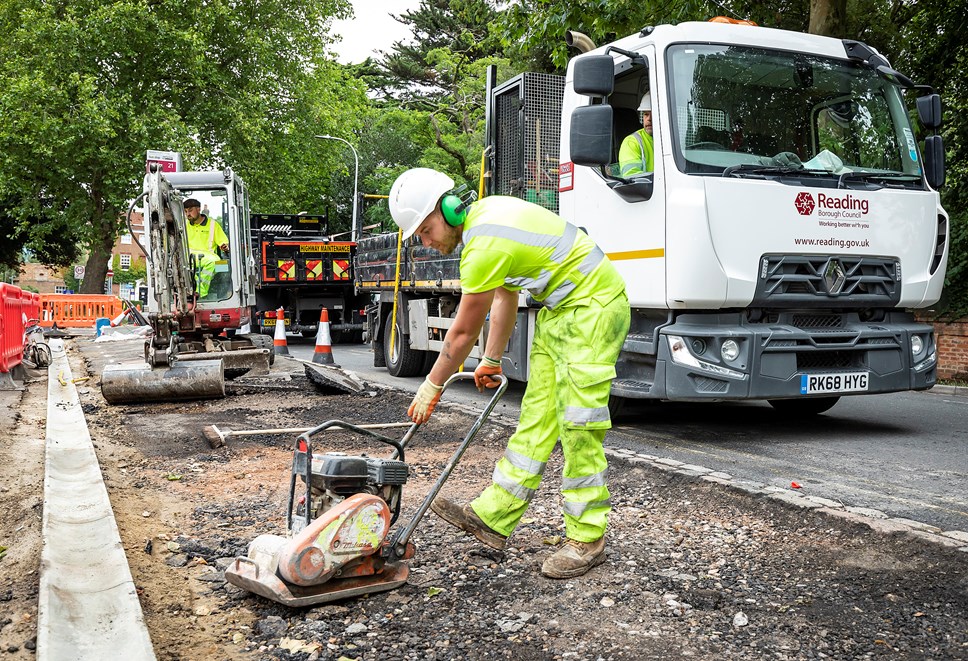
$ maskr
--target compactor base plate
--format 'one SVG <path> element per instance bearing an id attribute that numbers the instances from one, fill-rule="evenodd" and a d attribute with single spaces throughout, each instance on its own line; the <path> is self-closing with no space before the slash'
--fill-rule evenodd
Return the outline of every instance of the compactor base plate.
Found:
<path id="1" fill-rule="evenodd" d="M 232 584 L 281 604 L 292 607 L 300 607 L 311 606 L 397 588 L 405 584 L 409 575 L 409 568 L 404 562 L 388 563 L 381 574 L 369 576 L 340 579 L 334 579 L 320 585 L 308 588 L 287 584 L 273 573 L 266 570 L 247 558 L 239 557 L 225 571 L 226 580 Z"/>

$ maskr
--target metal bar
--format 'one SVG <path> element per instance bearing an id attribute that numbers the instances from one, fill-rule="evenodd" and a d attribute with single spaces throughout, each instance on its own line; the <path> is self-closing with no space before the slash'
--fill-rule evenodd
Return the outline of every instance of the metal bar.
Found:
<path id="1" fill-rule="evenodd" d="M 410 522 L 403 531 L 397 534 L 389 547 L 390 552 L 399 557 L 403 557 L 410 537 L 446 481 L 462 457 L 467 448 L 506 390 L 508 385 L 508 379 L 503 375 L 497 375 L 500 383 L 490 400 L 469 430 L 430 491 L 418 508 Z M 443 386 L 444 390 L 456 380 L 467 378 L 473 378 L 473 372 L 458 372 L 451 376 Z"/>

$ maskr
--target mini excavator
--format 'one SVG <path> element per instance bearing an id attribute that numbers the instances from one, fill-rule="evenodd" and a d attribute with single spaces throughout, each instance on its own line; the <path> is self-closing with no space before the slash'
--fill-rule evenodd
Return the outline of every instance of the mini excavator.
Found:
<path id="1" fill-rule="evenodd" d="M 102 395 L 111 404 L 147 401 L 167 401 L 224 397 L 226 376 L 267 374 L 273 357 L 270 337 L 238 332 L 251 322 L 251 307 L 255 302 L 256 271 L 250 243 L 248 197 L 244 182 L 228 167 L 222 171 L 163 173 L 159 164 L 151 164 L 144 180 L 143 192 L 128 210 L 128 226 L 131 231 L 131 214 L 137 204 L 144 199 L 146 234 L 139 239 L 132 231 L 132 236 L 148 257 L 148 321 L 152 331 L 145 344 L 144 363 L 108 365 L 102 372 Z M 216 223 L 228 238 L 229 251 L 216 255 L 210 287 L 204 296 L 197 297 L 196 257 L 189 250 L 184 201 L 188 198 L 199 199 L 213 232 Z"/>

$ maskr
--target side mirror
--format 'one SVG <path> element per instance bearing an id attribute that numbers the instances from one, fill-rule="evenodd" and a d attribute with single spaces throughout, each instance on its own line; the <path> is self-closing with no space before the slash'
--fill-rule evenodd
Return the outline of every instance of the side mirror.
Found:
<path id="1" fill-rule="evenodd" d="M 942 120 L 941 100 L 940 95 L 936 94 L 930 94 L 917 98 L 916 102 L 919 119 L 923 126 L 928 129 L 935 130 L 941 128 Z"/>
<path id="2" fill-rule="evenodd" d="M 609 96 L 614 90 L 614 63 L 612 57 L 607 55 L 590 55 L 575 59 L 573 74 L 573 86 L 576 93 L 587 96 Z"/>
<path id="3" fill-rule="evenodd" d="M 941 136 L 937 135 L 926 136 L 925 142 L 924 157 L 925 177 L 928 183 L 932 188 L 937 190 L 944 185 L 945 177 L 945 159 L 943 143 Z"/>
<path id="4" fill-rule="evenodd" d="M 612 121 L 613 111 L 612 106 L 605 104 L 575 108 L 572 112 L 570 130 L 570 160 L 578 165 L 591 166 L 598 166 L 607 165 L 611 159 L 612 131 Z"/>

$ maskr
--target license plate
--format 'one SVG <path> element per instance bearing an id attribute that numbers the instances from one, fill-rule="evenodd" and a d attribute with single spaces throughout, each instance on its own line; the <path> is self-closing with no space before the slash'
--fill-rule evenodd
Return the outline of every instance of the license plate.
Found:
<path id="1" fill-rule="evenodd" d="M 868 391 L 869 372 L 852 372 L 848 373 L 814 374 L 801 374 L 800 394 L 818 394 Z"/>
<path id="2" fill-rule="evenodd" d="M 276 323 L 276 319 L 263 319 L 263 327 L 274 327 Z M 287 328 L 290 324 L 290 319 L 284 319 Z"/>

